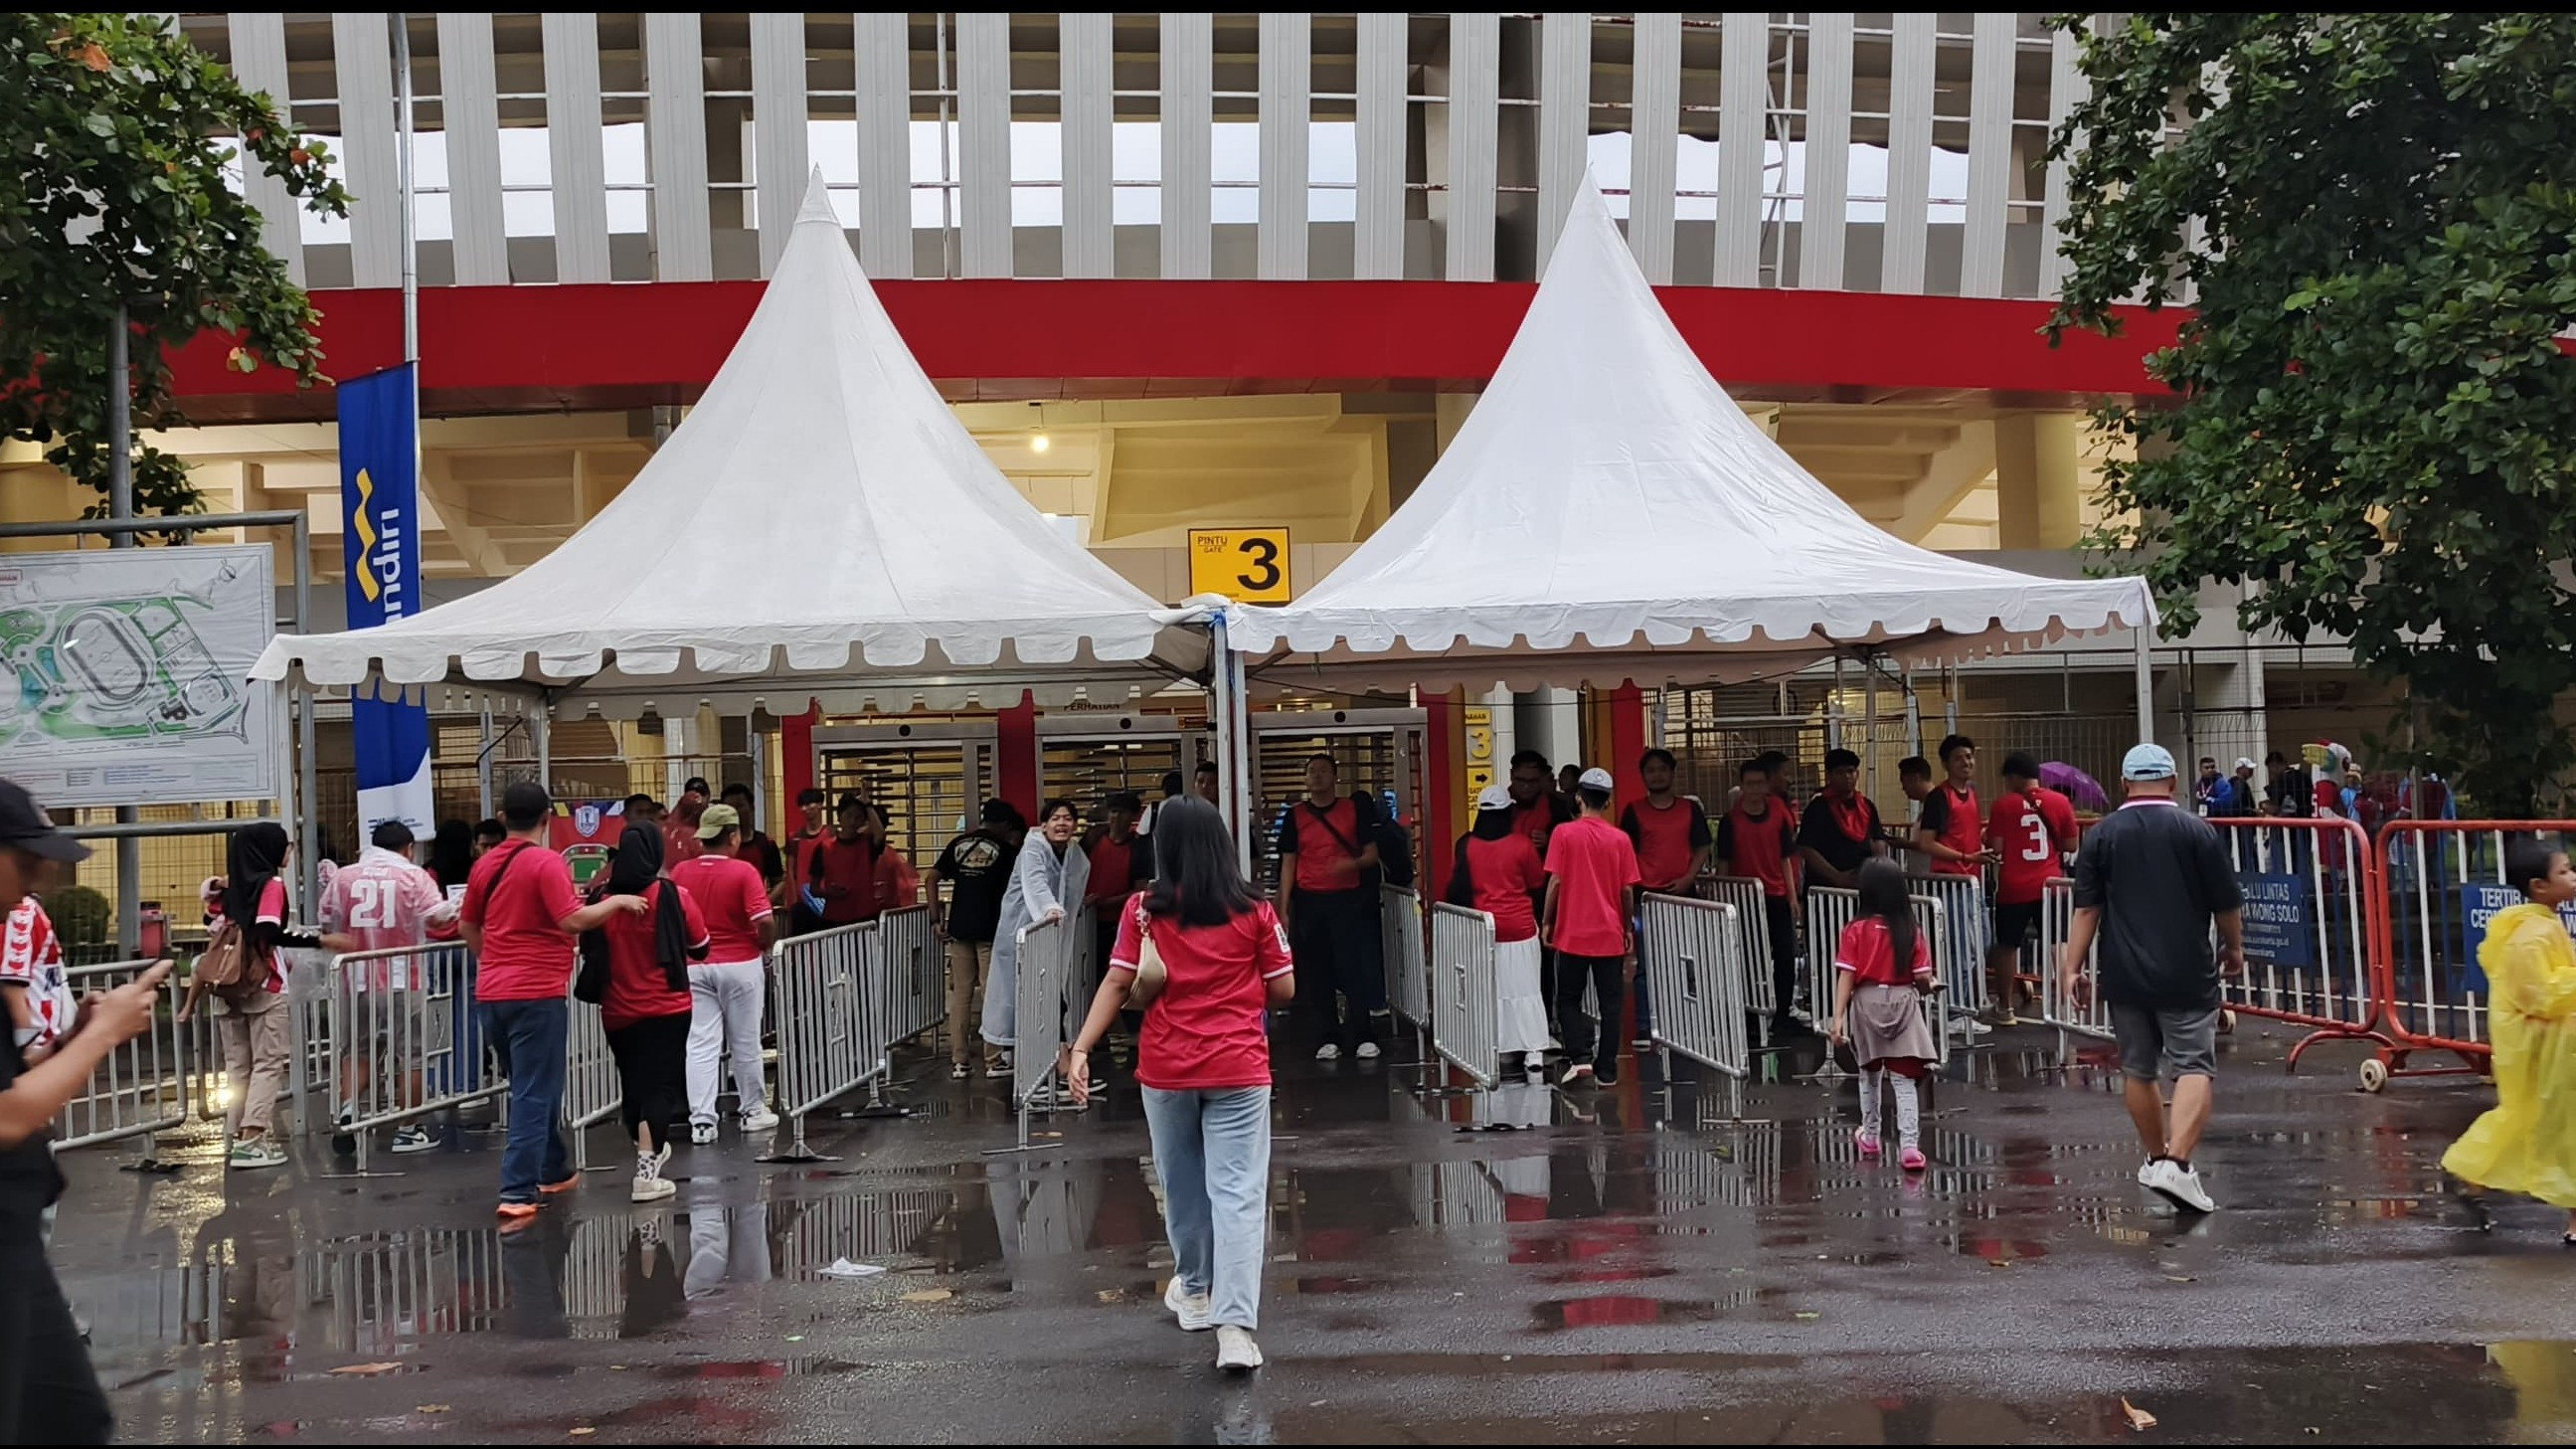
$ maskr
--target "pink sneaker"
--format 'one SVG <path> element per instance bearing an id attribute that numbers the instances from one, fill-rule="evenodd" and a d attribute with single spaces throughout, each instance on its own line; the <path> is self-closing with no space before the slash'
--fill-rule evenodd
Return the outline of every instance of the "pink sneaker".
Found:
<path id="1" fill-rule="evenodd" d="M 1881 1156 L 1882 1146 L 1879 1138 L 1870 1134 L 1865 1127 L 1855 1130 L 1854 1140 L 1861 1159 L 1875 1161 Z"/>
<path id="2" fill-rule="evenodd" d="M 1899 1157 L 1900 1166 L 1907 1172 L 1919 1172 L 1925 1170 L 1928 1165 L 1928 1160 L 1922 1151 L 1915 1147 L 1905 1147 Z"/>

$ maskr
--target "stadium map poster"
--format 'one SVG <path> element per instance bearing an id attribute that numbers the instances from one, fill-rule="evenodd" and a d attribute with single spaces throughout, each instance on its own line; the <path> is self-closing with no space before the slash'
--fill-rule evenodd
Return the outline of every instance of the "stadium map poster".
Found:
<path id="1" fill-rule="evenodd" d="M 277 799 L 277 689 L 247 682 L 248 671 L 273 634 L 276 605 L 267 546 L 187 546 L 0 555 L 0 652 L 10 679 L 0 686 L 0 774 L 19 782 L 47 807 Z"/>

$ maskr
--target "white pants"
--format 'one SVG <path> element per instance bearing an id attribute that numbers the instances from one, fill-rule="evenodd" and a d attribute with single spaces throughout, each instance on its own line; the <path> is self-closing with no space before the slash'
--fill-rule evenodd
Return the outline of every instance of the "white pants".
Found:
<path id="1" fill-rule="evenodd" d="M 715 1122 L 720 1055 L 729 1050 L 740 1112 L 750 1112 L 766 1102 L 760 1040 L 765 984 L 764 962 L 756 959 L 742 962 L 693 964 L 688 969 L 694 1006 L 688 1042 L 687 1084 L 692 1122 Z"/>

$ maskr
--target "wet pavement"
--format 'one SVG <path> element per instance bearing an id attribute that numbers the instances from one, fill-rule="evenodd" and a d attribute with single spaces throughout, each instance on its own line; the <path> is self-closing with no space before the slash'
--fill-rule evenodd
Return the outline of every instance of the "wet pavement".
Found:
<path id="1" fill-rule="evenodd" d="M 2490 1233 L 2443 1191 L 2438 1154 L 2486 1101 L 2474 1080 L 2403 1081 L 2375 1098 L 2351 1090 L 2352 1048 L 2321 1048 L 2285 1075 L 2289 1033 L 2250 1025 L 2225 1044 L 2219 1113 L 2198 1161 L 2223 1211 L 2186 1223 L 2132 1183 L 2137 1158 L 2107 1055 L 2057 1066 L 2054 1034 L 2024 1029 L 1958 1058 L 1927 1101 L 1928 1174 L 1856 1161 L 1852 1091 L 1796 1078 L 1813 1057 L 1788 1057 L 1733 1118 L 1730 1093 L 1634 1069 L 1617 1089 L 1430 1093 L 1408 1045 L 1383 1062 L 1289 1065 L 1279 1096 L 1260 1374 L 1221 1380 L 1209 1335 L 1180 1335 L 1158 1304 L 1169 1262 L 1132 1089 L 1094 1111 L 1040 1122 L 1035 1152 L 1017 1155 L 998 1086 L 947 1082 L 943 1063 L 903 1060 L 905 1118 L 816 1122 L 812 1141 L 838 1161 L 764 1166 L 739 1142 L 679 1151 L 675 1200 L 633 1209 L 612 1130 L 589 1139 L 603 1171 L 520 1235 L 493 1232 L 497 1138 L 465 1133 L 446 1151 L 355 1166 L 307 1143 L 288 1169 L 224 1177 L 212 1139 L 177 1148 L 175 1177 L 119 1172 L 119 1148 L 76 1152 L 54 1252 L 129 1439 L 171 1441 L 858 1442 L 2037 1442 L 2133 1439 L 2463 1442 L 2576 1438 L 2576 1265 L 2545 1206 L 2502 1207 Z M 843 1282 L 820 1272 L 843 1257 L 889 1271 Z M 2160 1421 L 2134 1430 L 2123 1401 Z"/>

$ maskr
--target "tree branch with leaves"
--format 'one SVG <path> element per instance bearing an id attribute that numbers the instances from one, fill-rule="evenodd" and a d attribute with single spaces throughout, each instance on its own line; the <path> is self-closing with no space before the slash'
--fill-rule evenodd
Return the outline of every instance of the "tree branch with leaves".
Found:
<path id="1" fill-rule="evenodd" d="M 0 15 L 0 150 L 18 160 L 0 164 L 0 435 L 47 445 L 47 461 L 105 495 L 111 465 L 109 352 L 120 305 L 128 318 L 132 416 L 136 430 L 178 424 L 166 355 L 208 329 L 235 337 L 228 364 L 242 373 L 276 365 L 307 386 L 321 378 L 312 302 L 259 238 L 260 217 L 238 191 L 240 167 L 257 166 L 318 215 L 346 215 L 348 194 L 329 174 L 327 153 L 292 131 L 269 96 L 249 91 L 159 14 L 37 13 Z M 196 511 L 198 499 L 182 460 L 137 442 L 132 465 L 137 513 L 165 515 Z"/>
<path id="2" fill-rule="evenodd" d="M 2400 684 L 2420 725 L 2414 764 L 2443 773 L 2486 812 L 2527 818 L 2576 757 L 2555 702 L 2575 684 L 2576 368 L 2557 337 L 2576 307 L 2576 20 L 2562 14 L 2137 13 L 2095 32 L 2082 16 L 2054 20 L 2081 37 L 2080 68 L 2091 90 L 2052 137 L 2051 157 L 2069 159 L 2068 278 L 2053 325 L 2117 333 L 2119 303 L 2173 304 L 2188 282 L 2194 314 L 2147 366 L 2175 403 L 2108 408 L 2103 421 L 2135 443 L 2135 456 L 2104 471 L 2113 522 L 2097 541 L 2129 554 L 2156 587 L 2172 627 L 2191 628 L 2203 579 L 2250 585 L 2240 621 L 2250 629 L 2343 636 L 2371 676 Z"/>

